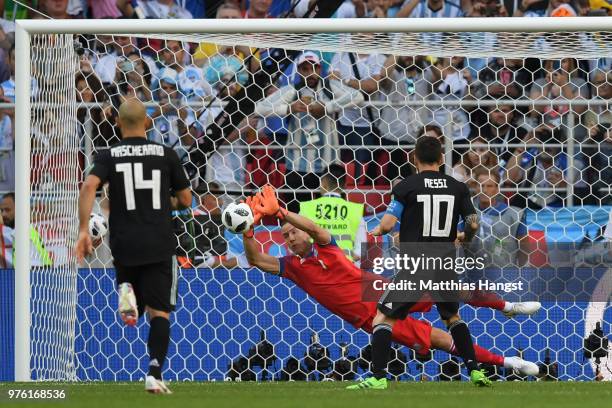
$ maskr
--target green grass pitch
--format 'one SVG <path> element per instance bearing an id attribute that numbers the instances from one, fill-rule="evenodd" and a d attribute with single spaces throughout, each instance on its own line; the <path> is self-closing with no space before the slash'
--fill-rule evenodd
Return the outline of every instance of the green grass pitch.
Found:
<path id="1" fill-rule="evenodd" d="M 251 383 L 192 382 L 170 383 L 173 395 L 149 395 L 144 392 L 142 383 L 122 383 L 94 382 L 89 383 L 40 383 L 34 384 L 12 383 L 0 383 L 0 405 L 10 407 L 39 407 L 112 408 L 116 407 L 131 408 L 186 408 L 190 407 L 209 408 L 255 408 L 259 407 L 272 408 L 298 407 L 319 408 L 329 407 L 366 408 L 390 407 L 395 408 L 460 408 L 464 407 L 479 408 L 500 408 L 504 407 L 519 408 L 566 408 L 612 407 L 612 383 L 578 382 L 495 382 L 492 388 L 476 388 L 467 382 L 442 383 L 436 382 L 413 382 L 391 383 L 390 388 L 384 391 L 347 391 L 343 389 L 348 383 L 333 382 Z M 8 401 L 8 390 L 17 388 L 22 389 L 64 389 L 67 397 L 64 401 Z"/>

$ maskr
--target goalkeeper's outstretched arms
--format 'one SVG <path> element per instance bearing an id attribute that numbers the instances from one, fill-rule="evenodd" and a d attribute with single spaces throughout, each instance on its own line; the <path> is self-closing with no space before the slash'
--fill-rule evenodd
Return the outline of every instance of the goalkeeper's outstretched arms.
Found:
<path id="1" fill-rule="evenodd" d="M 298 214 L 289 211 L 279 205 L 275 190 L 271 185 L 265 185 L 261 192 L 256 195 L 255 207 L 258 212 L 264 215 L 269 215 L 276 216 L 280 219 L 291 224 L 297 228 L 305 232 L 318 244 L 325 245 L 331 243 L 331 234 L 323 228 L 318 226 L 315 222 Z"/>
<path id="2" fill-rule="evenodd" d="M 255 196 L 253 197 L 248 197 L 246 201 L 253 213 L 254 219 L 253 226 L 243 234 L 243 243 L 247 260 L 250 266 L 260 268 L 262 271 L 278 275 L 280 272 L 280 263 L 279 259 L 273 256 L 263 253 L 260 245 L 254 238 L 254 226 L 259 223 L 263 215 L 260 210 L 259 196 Z"/>
<path id="3" fill-rule="evenodd" d="M 254 238 L 251 230 L 243 235 L 243 242 L 247 259 L 249 263 L 252 267 L 256 267 L 262 270 L 262 271 L 278 275 L 280 272 L 280 262 L 278 258 L 261 252 L 261 248 L 259 243 Z"/>

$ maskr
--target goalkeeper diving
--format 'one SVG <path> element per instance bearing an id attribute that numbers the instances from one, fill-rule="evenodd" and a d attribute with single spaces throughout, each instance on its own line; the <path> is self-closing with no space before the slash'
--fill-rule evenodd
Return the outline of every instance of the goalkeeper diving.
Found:
<path id="1" fill-rule="evenodd" d="M 362 297 L 363 288 L 376 280 L 386 279 L 384 277 L 362 270 L 350 261 L 336 243 L 329 232 L 312 221 L 298 214 L 288 211 L 279 204 L 274 188 L 266 185 L 260 193 L 246 200 L 254 215 L 254 225 L 258 223 L 263 216 L 277 216 L 282 223 L 281 232 L 286 244 L 292 254 L 279 258 L 263 253 L 259 244 L 254 238 L 253 227 L 243 234 L 244 247 L 249 264 L 264 271 L 290 280 L 331 312 L 357 328 L 371 333 L 373 321 L 377 311 L 377 303 L 364 301 Z M 456 355 L 457 351 L 449 334 L 442 330 L 433 327 L 428 323 L 408 316 L 393 326 L 392 340 L 413 349 L 424 356 L 432 349 L 439 349 Z M 474 348 L 477 361 L 510 369 L 521 375 L 537 375 L 539 370 L 536 364 L 517 357 L 503 357 L 475 344 Z M 411 308 L 410 312 L 428 312 L 432 306 L 432 302 L 418 302 Z"/>

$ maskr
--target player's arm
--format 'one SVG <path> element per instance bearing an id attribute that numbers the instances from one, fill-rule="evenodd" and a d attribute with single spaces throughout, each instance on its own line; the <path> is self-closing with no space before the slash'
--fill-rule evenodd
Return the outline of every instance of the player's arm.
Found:
<path id="1" fill-rule="evenodd" d="M 398 200 L 392 200 L 381 220 L 380 224 L 371 231 L 371 235 L 376 236 L 385 235 L 393 230 L 404 209 L 404 204 Z"/>
<path id="2" fill-rule="evenodd" d="M 460 206 L 459 211 L 464 220 L 465 227 L 464 228 L 464 242 L 470 242 L 475 235 L 479 228 L 479 217 L 477 212 L 473 205 L 470 192 L 468 186 L 462 183 L 462 190 L 460 202 Z"/>
<path id="3" fill-rule="evenodd" d="M 261 252 L 260 245 L 251 234 L 249 235 L 245 234 L 243 237 L 243 244 L 245 249 L 245 253 L 248 261 L 251 266 L 261 269 L 262 271 L 278 275 L 280 272 L 280 262 L 278 258 Z"/>
<path id="4" fill-rule="evenodd" d="M 276 192 L 272 186 L 266 184 L 261 192 L 257 194 L 257 202 L 255 203 L 256 211 L 264 215 L 276 216 L 280 219 L 290 223 L 297 228 L 308 233 L 315 243 L 322 245 L 328 245 L 331 241 L 331 234 L 326 230 L 320 227 L 311 220 L 300 215 L 286 210 L 285 208 L 281 207 L 276 196 Z"/>
<path id="5" fill-rule="evenodd" d="M 332 238 L 330 232 L 321 227 L 311 220 L 305 217 L 295 213 L 287 211 L 284 216 L 284 220 L 299 229 L 306 232 L 313 239 L 315 243 L 322 245 L 326 245 L 330 243 Z"/>
<path id="6" fill-rule="evenodd" d="M 186 188 L 175 192 L 175 197 L 171 197 L 173 209 L 178 210 L 186 209 L 191 207 L 192 203 L 192 193 L 190 188 Z"/>
<path id="7" fill-rule="evenodd" d="M 89 220 L 92 210 L 97 190 L 102 185 L 102 181 L 97 175 L 89 174 L 86 178 L 82 185 L 80 190 L 78 203 L 79 225 L 79 236 L 75 248 L 77 257 L 79 262 L 86 256 L 93 252 L 93 244 L 89 232 Z"/>
<path id="8" fill-rule="evenodd" d="M 96 191 L 107 181 L 111 165 L 110 162 L 110 154 L 108 149 L 97 154 L 94 158 L 94 164 L 89 174 L 85 179 L 81 187 L 79 195 L 78 211 L 79 217 L 79 233 L 75 248 L 76 255 L 79 262 L 86 256 L 93 252 L 93 245 L 91 237 L 89 233 L 89 219 L 95 199 Z"/>
<path id="9" fill-rule="evenodd" d="M 178 156 L 174 150 L 167 147 L 165 151 L 170 162 L 170 168 L 171 186 L 175 192 L 175 199 L 171 199 L 171 203 L 173 208 L 178 210 L 192 207 L 192 194 L 189 181 Z"/>

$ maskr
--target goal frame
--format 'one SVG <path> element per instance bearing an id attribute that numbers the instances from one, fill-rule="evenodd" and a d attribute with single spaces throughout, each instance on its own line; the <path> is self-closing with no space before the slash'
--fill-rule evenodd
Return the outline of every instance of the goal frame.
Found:
<path id="1" fill-rule="evenodd" d="M 479 18 L 428 18 L 408 19 L 404 18 L 364 19 L 266 19 L 188 20 L 17 20 L 15 29 L 16 35 L 16 78 L 15 127 L 17 135 L 30 135 L 31 104 L 30 99 L 31 54 L 30 50 L 31 34 L 119 34 L 140 35 L 156 33 L 169 34 L 199 33 L 203 34 L 274 33 L 407 33 L 430 32 L 545 32 L 578 31 L 587 32 L 612 31 L 612 17 L 538 18 Z M 15 381 L 31 381 L 31 352 L 30 327 L 31 323 L 30 250 L 29 228 L 30 222 L 30 165 L 31 143 L 30 137 L 17 137 L 15 143 L 15 191 L 17 211 L 15 217 L 15 308 Z"/>

